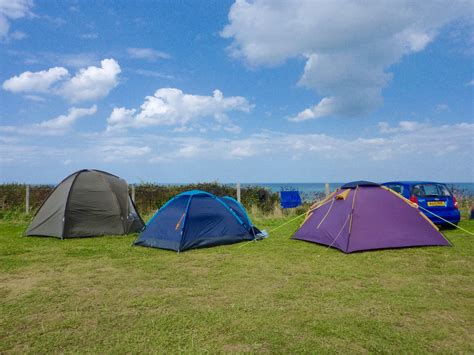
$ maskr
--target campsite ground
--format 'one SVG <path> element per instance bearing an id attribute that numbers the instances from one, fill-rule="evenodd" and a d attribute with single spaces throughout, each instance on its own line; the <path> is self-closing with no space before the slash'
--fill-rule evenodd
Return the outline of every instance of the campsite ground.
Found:
<path id="1" fill-rule="evenodd" d="M 150 352 L 234 352 L 258 351 L 271 352 L 433 352 L 474 352 L 474 238 L 460 231 L 444 231 L 455 246 L 404 249 L 348 254 L 313 244 L 289 239 L 297 225 L 292 224 L 282 228 L 263 241 L 197 250 L 180 253 L 130 246 L 134 236 L 92 238 L 62 241 L 51 238 L 20 237 L 27 224 L 1 221 L 0 229 L 0 352 L 106 352 L 111 353 Z M 270 229 L 282 223 L 285 219 L 260 219 L 255 222 L 258 226 Z M 474 231 L 474 221 L 462 221 L 461 226 Z"/>

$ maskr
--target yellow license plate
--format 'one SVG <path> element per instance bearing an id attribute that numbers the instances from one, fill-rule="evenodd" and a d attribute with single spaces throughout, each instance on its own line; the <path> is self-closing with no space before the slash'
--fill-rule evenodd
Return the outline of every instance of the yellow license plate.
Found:
<path id="1" fill-rule="evenodd" d="M 427 204 L 429 207 L 442 206 L 444 207 L 445 206 L 445 202 L 443 201 L 430 201 L 428 202 L 427 203 Z"/>

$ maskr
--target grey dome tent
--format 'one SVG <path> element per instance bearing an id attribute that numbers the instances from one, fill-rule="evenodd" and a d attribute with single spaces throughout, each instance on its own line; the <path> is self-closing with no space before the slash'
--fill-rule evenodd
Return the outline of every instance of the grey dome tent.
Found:
<path id="1" fill-rule="evenodd" d="M 25 233 L 28 236 L 51 236 L 61 238 L 85 237 L 92 236 L 125 234 L 142 231 L 144 223 L 137 211 L 128 193 L 128 185 L 126 181 L 114 175 L 98 170 L 80 170 L 65 178 L 52 192 L 39 209 Z"/>

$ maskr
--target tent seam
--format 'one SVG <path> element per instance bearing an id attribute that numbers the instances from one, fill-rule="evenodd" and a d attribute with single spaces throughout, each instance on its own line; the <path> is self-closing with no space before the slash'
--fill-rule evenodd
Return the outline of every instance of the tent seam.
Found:
<path id="1" fill-rule="evenodd" d="M 346 250 L 349 251 L 350 237 L 351 237 L 352 225 L 353 214 L 355 206 L 355 200 L 359 187 L 359 185 L 358 184 L 355 190 L 352 205 L 350 216 L 350 221 L 349 225 L 348 238 L 346 246 Z"/>
<path id="2" fill-rule="evenodd" d="M 110 192 L 111 192 L 115 199 L 117 205 L 119 209 L 121 220 L 122 222 L 123 234 L 126 234 L 125 227 L 124 223 L 125 223 L 124 215 L 123 214 L 124 212 L 121 207 L 116 194 L 114 190 L 112 188 L 108 180 L 104 178 L 100 172 L 95 170 L 93 171 L 97 173 L 98 173 L 100 177 L 104 181 Z M 128 184 L 127 186 L 127 191 L 128 189 Z M 114 175 L 110 174 L 108 175 L 112 175 L 112 176 Z M 128 195 L 128 190 L 127 193 Z"/>
<path id="3" fill-rule="evenodd" d="M 194 195 L 190 195 L 188 201 L 185 212 L 184 220 L 183 221 L 183 225 L 181 231 L 181 236 L 178 248 L 178 253 L 180 252 L 183 240 L 184 239 L 186 222 L 188 217 L 189 208 L 191 203 L 191 201 Z"/>
<path id="4" fill-rule="evenodd" d="M 221 200 L 228 199 L 229 199 L 237 203 L 237 204 L 242 211 L 246 217 L 251 227 L 253 224 L 245 209 L 241 203 L 232 197 L 228 196 L 225 196 L 221 198 Z"/>
<path id="5" fill-rule="evenodd" d="M 129 201 L 131 202 L 134 209 L 138 217 L 142 223 L 143 226 L 140 232 L 145 228 L 145 223 L 142 218 L 135 204 L 135 203 L 131 197 L 129 193 L 127 193 L 128 197 L 129 197 Z M 128 185 L 127 183 L 127 187 L 128 189 Z"/>
<path id="6" fill-rule="evenodd" d="M 226 204 L 220 198 L 216 196 L 212 196 L 211 194 L 211 198 L 212 197 L 225 207 L 233 216 L 233 217 L 237 219 L 241 226 L 244 226 L 244 223 L 238 215 Z"/>
<path id="7" fill-rule="evenodd" d="M 72 182 L 67 195 L 65 207 L 63 217 L 63 223 L 62 228 L 61 239 L 64 239 L 65 228 L 66 224 L 66 216 L 68 209 L 69 202 L 70 198 L 71 192 L 77 179 L 80 174 L 86 171 L 90 171 L 86 169 L 79 171 L 74 178 Z"/>
<path id="8" fill-rule="evenodd" d="M 324 221 L 327 217 L 332 209 L 335 199 L 334 197 L 331 202 L 331 204 L 328 210 L 324 216 L 321 221 L 316 228 L 316 229 L 320 229 L 319 228 Z"/>

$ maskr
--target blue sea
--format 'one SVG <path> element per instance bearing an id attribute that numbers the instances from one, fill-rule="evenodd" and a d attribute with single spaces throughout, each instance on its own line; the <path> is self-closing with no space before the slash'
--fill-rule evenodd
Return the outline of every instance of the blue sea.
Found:
<path id="1" fill-rule="evenodd" d="M 249 186 L 259 186 L 264 187 L 269 189 L 273 192 L 279 192 L 283 190 L 295 190 L 299 191 L 301 195 L 304 200 L 309 201 L 313 200 L 317 195 L 325 192 L 325 183 L 242 183 L 241 185 L 242 187 Z M 461 195 L 474 196 L 474 183 L 445 183 L 448 185 L 455 195 L 457 194 Z M 330 183 L 330 190 L 333 191 L 345 183 Z"/>

